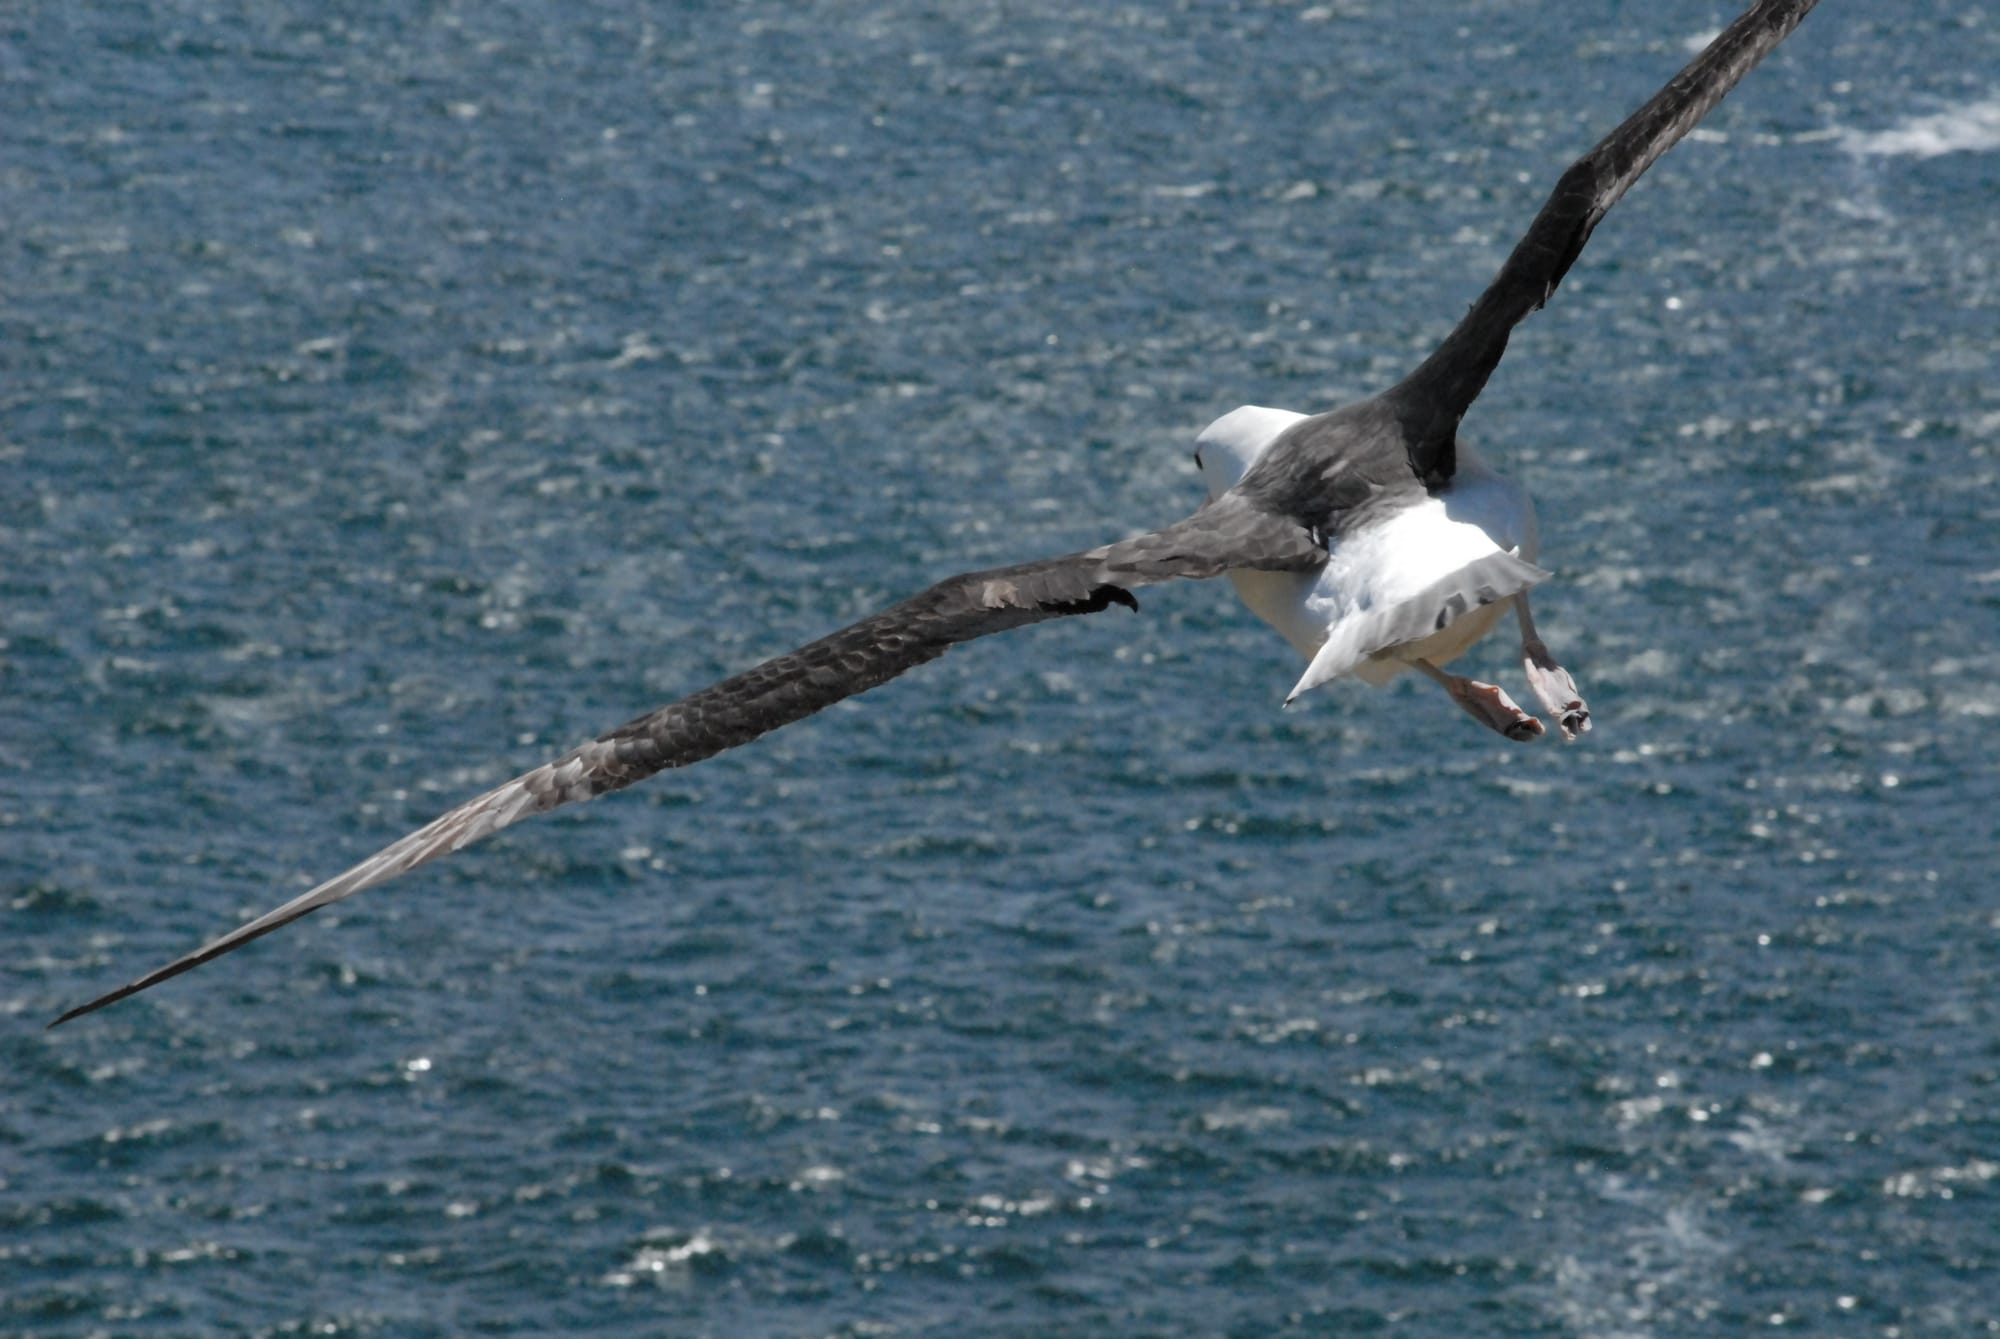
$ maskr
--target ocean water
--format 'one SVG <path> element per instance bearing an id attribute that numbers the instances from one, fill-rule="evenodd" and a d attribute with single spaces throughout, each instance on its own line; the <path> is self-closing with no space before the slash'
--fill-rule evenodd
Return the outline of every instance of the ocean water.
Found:
<path id="1" fill-rule="evenodd" d="M 1299 665 L 1217 582 L 1144 591 L 1143 605 L 987 640 L 742 751 L 518 828 L 100 1015 L 45 1033 L 48 1018 L 331 874 L 458 800 L 600 730 L 958 571 L 1080 548 L 1177 518 L 1200 500 L 1192 437 L 1241 402 L 1315 410 L 1380 387 L 1427 352 L 1489 277 L 1563 165 L 1658 87 L 1736 4 L 1418 2 L 575 4 L 25 3 L 0 8 L 0 1325 L 10 1335 L 1713 1335 L 1968 1336 L 2000 1328 L 2000 135 L 2000 19 L 1975 0 L 1830 1 L 1613 212 L 1550 307 L 1525 325 L 1465 432 L 1538 496 L 1549 566 L 1539 621 L 1596 712 L 1586 741 L 1515 746 L 1477 728 L 1426 682 L 1331 687 L 1280 711 Z M 1465 663 L 1521 692 L 1514 650 L 1498 636 Z"/>

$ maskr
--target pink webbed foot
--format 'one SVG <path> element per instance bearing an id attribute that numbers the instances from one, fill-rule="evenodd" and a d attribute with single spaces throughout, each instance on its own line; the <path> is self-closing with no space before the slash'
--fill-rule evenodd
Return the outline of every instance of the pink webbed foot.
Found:
<path id="1" fill-rule="evenodd" d="M 1451 675 L 1445 685 L 1453 701 L 1480 723 L 1514 741 L 1523 742 L 1539 737 L 1545 732 L 1541 721 L 1525 712 L 1499 687 Z"/>
<path id="2" fill-rule="evenodd" d="M 1557 720 L 1566 741 L 1573 741 L 1591 728 L 1590 714 L 1571 675 L 1553 660 L 1544 644 L 1537 638 L 1530 638 L 1523 641 L 1524 667 L 1531 689 L 1546 711 Z"/>

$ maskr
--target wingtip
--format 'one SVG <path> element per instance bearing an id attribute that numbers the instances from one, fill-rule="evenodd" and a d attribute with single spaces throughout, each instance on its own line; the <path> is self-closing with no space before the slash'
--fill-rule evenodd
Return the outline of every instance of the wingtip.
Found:
<path id="1" fill-rule="evenodd" d="M 102 1007 L 109 1000 L 98 1000 L 79 1006 L 74 1007 L 61 1014 L 45 1025 L 44 1031 L 52 1030 L 66 1023 Z"/>
<path id="2" fill-rule="evenodd" d="M 44 1026 L 46 1032 L 85 1015 L 95 1012 L 132 995 L 154 983 L 154 978 L 143 978 L 66 1011 Z"/>
<path id="3" fill-rule="evenodd" d="M 168 964 L 65 1012 L 46 1026 L 47 1030 L 117 1003 L 185 973 L 262 936 L 315 908 L 309 907 L 302 911 L 294 911 L 280 919 L 272 920 L 279 913 L 272 913 Z M 279 912 L 291 911 L 289 905 Z"/>

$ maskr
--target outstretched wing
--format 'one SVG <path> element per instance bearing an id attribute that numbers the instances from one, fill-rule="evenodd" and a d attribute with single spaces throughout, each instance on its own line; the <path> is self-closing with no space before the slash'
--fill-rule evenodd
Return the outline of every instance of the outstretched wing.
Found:
<path id="1" fill-rule="evenodd" d="M 59 1016 L 50 1027 L 87 1014 L 217 958 L 310 913 L 463 847 L 525 817 L 627 787 L 660 771 L 701 761 L 890 680 L 965 641 L 1057 617 L 1097 612 L 1116 604 L 1139 608 L 1128 588 L 1178 578 L 1208 578 L 1235 567 L 1304 571 L 1324 562 L 1326 554 L 1307 531 L 1231 495 L 1164 530 L 1078 554 L 952 577 L 902 603 L 639 718 L 455 808 L 334 878 L 180 959 Z"/>
<path id="2" fill-rule="evenodd" d="M 1760 0 L 1726 29 L 1656 95 L 1567 170 L 1493 282 L 1436 351 L 1388 395 L 1418 427 L 1411 461 L 1420 477 L 1431 477 L 1442 461 L 1449 474 L 1449 455 L 1457 424 L 1480 393 L 1503 354 L 1512 328 L 1548 300 L 1598 224 L 1632 184 L 1664 153 L 1695 127 L 1718 102 L 1800 23 L 1818 0 Z"/>

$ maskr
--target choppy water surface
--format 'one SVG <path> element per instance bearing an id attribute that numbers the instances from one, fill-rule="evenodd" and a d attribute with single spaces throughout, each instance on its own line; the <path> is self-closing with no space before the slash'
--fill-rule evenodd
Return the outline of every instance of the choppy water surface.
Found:
<path id="1" fill-rule="evenodd" d="M 1971 0 L 1832 1 L 1612 215 L 1552 307 L 1528 324 L 1466 430 L 1537 491 L 1552 566 L 1541 621 L 1598 713 L 1585 744 L 1518 747 L 1478 731 L 1426 683 L 1334 688 L 1280 713 L 1297 664 L 1219 585 L 1160 589 L 1123 611 L 988 641 L 742 752 L 503 836 L 105 1014 L 44 1034 L 46 1018 L 333 872 L 452 802 L 611 724 L 956 571 L 1084 546 L 1172 519 L 1198 499 L 1192 435 L 1239 402 L 1320 408 L 1400 374 L 1483 285 L 1563 164 L 1658 85 L 1731 4 L 622 5 L 29 4 L 0 14 L 0 878 L 7 952 L 0 956 L 0 1330 L 10 1334 L 1717 1334 L 1967 1335 L 2000 1327 L 2000 906 L 1993 886 L 2000 808 L 1999 22 Z M 1501 638 L 1476 667 L 1518 676 Z"/>

